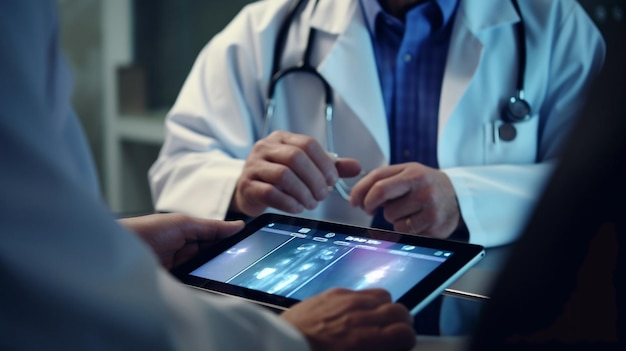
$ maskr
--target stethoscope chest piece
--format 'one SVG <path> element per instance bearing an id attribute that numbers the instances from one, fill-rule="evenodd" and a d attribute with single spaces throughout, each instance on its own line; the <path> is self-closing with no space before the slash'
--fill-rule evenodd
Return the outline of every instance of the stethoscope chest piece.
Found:
<path id="1" fill-rule="evenodd" d="M 498 127 L 498 135 L 501 141 L 511 141 L 515 139 L 517 135 L 517 131 L 514 125 L 516 123 L 526 121 L 531 118 L 531 108 L 528 102 L 523 99 L 523 92 L 519 90 L 517 96 L 513 96 L 508 100 L 504 109 L 502 119 L 504 123 Z"/>
<path id="2" fill-rule="evenodd" d="M 505 122 L 514 123 L 525 121 L 530 119 L 531 109 L 529 103 L 523 99 L 522 95 L 523 93 L 519 92 L 517 96 L 512 96 L 507 102 L 505 109 L 503 118 Z"/>
<path id="3" fill-rule="evenodd" d="M 517 135 L 517 129 L 515 124 L 529 120 L 531 117 L 531 105 L 525 100 L 524 91 L 524 78 L 526 67 L 526 52 L 525 31 L 522 13 L 519 7 L 518 0 L 513 0 L 513 5 L 520 18 L 519 22 L 515 27 L 515 34 L 520 55 L 518 67 L 517 78 L 516 93 L 507 100 L 501 114 L 502 123 L 498 128 L 498 136 L 500 140 L 509 142 L 515 139 Z"/>

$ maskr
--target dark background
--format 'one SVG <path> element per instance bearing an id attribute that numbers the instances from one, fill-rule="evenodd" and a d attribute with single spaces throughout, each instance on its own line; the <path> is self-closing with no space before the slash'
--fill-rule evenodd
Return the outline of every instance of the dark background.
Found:
<path id="1" fill-rule="evenodd" d="M 135 14 L 134 19 L 135 42 L 134 55 L 136 63 L 145 69 L 147 89 L 146 94 L 147 106 L 149 110 L 165 108 L 169 108 L 174 102 L 184 81 L 187 76 L 196 57 L 205 44 L 231 20 L 240 10 L 244 5 L 253 1 L 247 0 L 135 0 L 133 9 Z"/>

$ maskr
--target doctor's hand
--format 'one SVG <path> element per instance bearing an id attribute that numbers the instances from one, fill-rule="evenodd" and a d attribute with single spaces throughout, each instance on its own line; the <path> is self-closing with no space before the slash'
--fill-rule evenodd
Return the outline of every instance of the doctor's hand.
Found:
<path id="1" fill-rule="evenodd" d="M 230 210 L 252 216 L 257 216 L 269 207 L 290 213 L 299 213 L 307 209 L 312 210 L 328 196 L 328 188 L 336 183 L 338 177 L 352 177 L 360 174 L 361 166 L 357 160 L 345 158 L 334 160 L 315 139 L 309 136 L 282 131 L 275 131 L 265 138 L 258 141 L 254 146 L 246 161 L 231 201 Z"/>
<path id="2" fill-rule="evenodd" d="M 391 302 L 391 298 L 388 292 L 382 289 L 372 289 L 357 291 L 342 289 L 331 289 L 321 294 L 300 302 L 281 314 L 281 317 L 289 322 L 304 335 L 313 351 L 322 350 L 354 350 L 358 351 L 377 350 L 409 350 L 416 344 L 416 338 L 412 324 L 412 318 L 407 309 L 402 305 Z"/>
<path id="3" fill-rule="evenodd" d="M 385 219 L 394 225 L 395 230 L 413 234 L 441 238 L 448 238 L 459 225 L 461 217 L 455 191 L 447 175 L 439 170 L 413 162 L 379 168 L 371 172 L 357 183 L 351 191 L 351 205 L 360 207 L 369 214 L 374 214 L 377 208 L 382 206 Z"/>
<path id="4" fill-rule="evenodd" d="M 229 222 L 191 217 L 176 213 L 158 214 L 129 218 L 119 219 L 118 222 L 137 235 L 152 248 L 159 258 L 163 267 L 167 269 L 171 269 L 193 257 L 200 251 L 233 234 L 242 229 L 244 225 L 244 221 L 233 221 Z"/>

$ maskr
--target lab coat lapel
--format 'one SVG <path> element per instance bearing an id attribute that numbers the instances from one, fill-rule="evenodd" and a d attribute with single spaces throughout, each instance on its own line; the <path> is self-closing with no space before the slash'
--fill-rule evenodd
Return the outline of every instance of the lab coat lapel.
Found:
<path id="1" fill-rule="evenodd" d="M 461 0 L 455 19 L 443 81 L 439 112 L 439 137 L 454 110 L 459 108 L 458 104 L 473 78 L 483 54 L 483 48 L 488 44 L 481 39 L 481 32 L 500 25 L 512 25 L 520 20 L 511 2 L 512 1 L 494 0 L 482 0 L 479 6 L 473 1 Z"/>
<path id="2" fill-rule="evenodd" d="M 348 106 L 364 124 L 376 141 L 383 154 L 389 157 L 389 138 L 386 120 L 386 116 L 371 40 L 362 15 L 358 0 L 330 0 L 320 2 L 311 20 L 311 26 L 322 32 L 332 35 L 323 36 L 334 40 L 327 55 L 323 58 L 318 67 L 318 71 L 328 82 L 334 91 L 343 98 Z"/>

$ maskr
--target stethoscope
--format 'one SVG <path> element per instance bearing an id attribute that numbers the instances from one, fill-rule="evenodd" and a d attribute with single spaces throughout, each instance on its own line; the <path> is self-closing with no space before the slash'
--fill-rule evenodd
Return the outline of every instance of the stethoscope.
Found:
<path id="1" fill-rule="evenodd" d="M 275 98 L 274 94 L 279 81 L 286 76 L 293 73 L 304 73 L 314 76 L 323 85 L 325 100 L 325 114 L 327 151 L 336 156 L 332 123 L 334 118 L 333 93 L 329 84 L 309 62 L 316 33 L 314 28 L 310 29 L 306 47 L 302 60 L 299 64 L 284 69 L 280 69 L 280 63 L 285 46 L 289 29 L 297 13 L 308 0 L 299 0 L 293 2 L 279 28 L 273 51 L 272 71 L 267 93 L 265 116 L 263 131 L 263 136 L 268 136 L 275 109 Z M 504 141 L 513 141 L 518 133 L 514 124 L 531 119 L 531 107 L 524 97 L 524 78 L 526 67 L 526 48 L 524 22 L 522 14 L 517 0 L 511 0 L 520 20 L 514 29 L 519 50 L 519 62 L 515 92 L 506 102 L 502 112 L 501 118 L 503 122 L 498 129 L 499 138 Z M 342 197 L 349 198 L 349 188 L 341 179 L 335 186 Z M 315 0 L 313 11 L 317 5 L 319 0 Z"/>
<path id="2" fill-rule="evenodd" d="M 517 76 L 516 93 L 508 99 L 504 107 L 502 114 L 502 119 L 504 123 L 499 126 L 498 131 L 499 138 L 504 141 L 511 141 L 515 139 L 517 131 L 513 124 L 529 120 L 531 117 L 531 106 L 524 97 L 524 78 L 526 66 L 526 48 L 524 22 L 522 14 L 517 0 L 513 0 L 512 3 L 520 19 L 519 23 L 515 27 L 516 40 L 519 48 L 519 62 Z"/>
<path id="3" fill-rule="evenodd" d="M 289 28 L 297 12 L 309 0 L 299 0 L 293 3 L 282 23 L 279 29 L 273 51 L 273 58 L 271 76 L 267 93 L 265 117 L 264 121 L 263 136 L 269 135 L 270 122 L 273 117 L 275 108 L 275 98 L 274 94 L 278 83 L 283 77 L 293 73 L 305 73 L 314 76 L 323 85 L 326 106 L 325 110 L 325 114 L 327 138 L 327 151 L 334 153 L 334 144 L 332 122 L 334 113 L 333 106 L 333 95 L 329 84 L 310 63 L 310 57 L 316 33 L 314 28 L 310 28 L 307 44 L 302 60 L 299 64 L 284 69 L 280 69 L 280 63 L 287 38 Z M 315 0 L 314 9 L 317 5 L 319 0 Z"/>
<path id="4" fill-rule="evenodd" d="M 279 81 L 286 76 L 293 73 L 304 73 L 314 76 L 322 85 L 324 90 L 325 108 L 326 149 L 330 156 L 336 159 L 337 155 L 335 151 L 334 138 L 334 134 L 332 124 L 334 116 L 333 93 L 328 83 L 315 68 L 310 63 L 310 58 L 316 31 L 313 27 L 310 29 L 306 47 L 302 60 L 299 64 L 284 69 L 280 69 L 280 63 L 287 37 L 289 28 L 296 14 L 299 10 L 309 0 L 299 0 L 293 3 L 282 23 L 279 29 L 274 47 L 273 53 L 272 72 L 267 93 L 266 110 L 263 131 L 263 137 L 269 134 L 271 121 L 274 115 L 275 107 L 275 90 Z M 333 185 L 341 197 L 349 201 L 351 188 L 341 178 Z M 315 0 L 314 9 L 317 5 L 319 0 Z"/>

